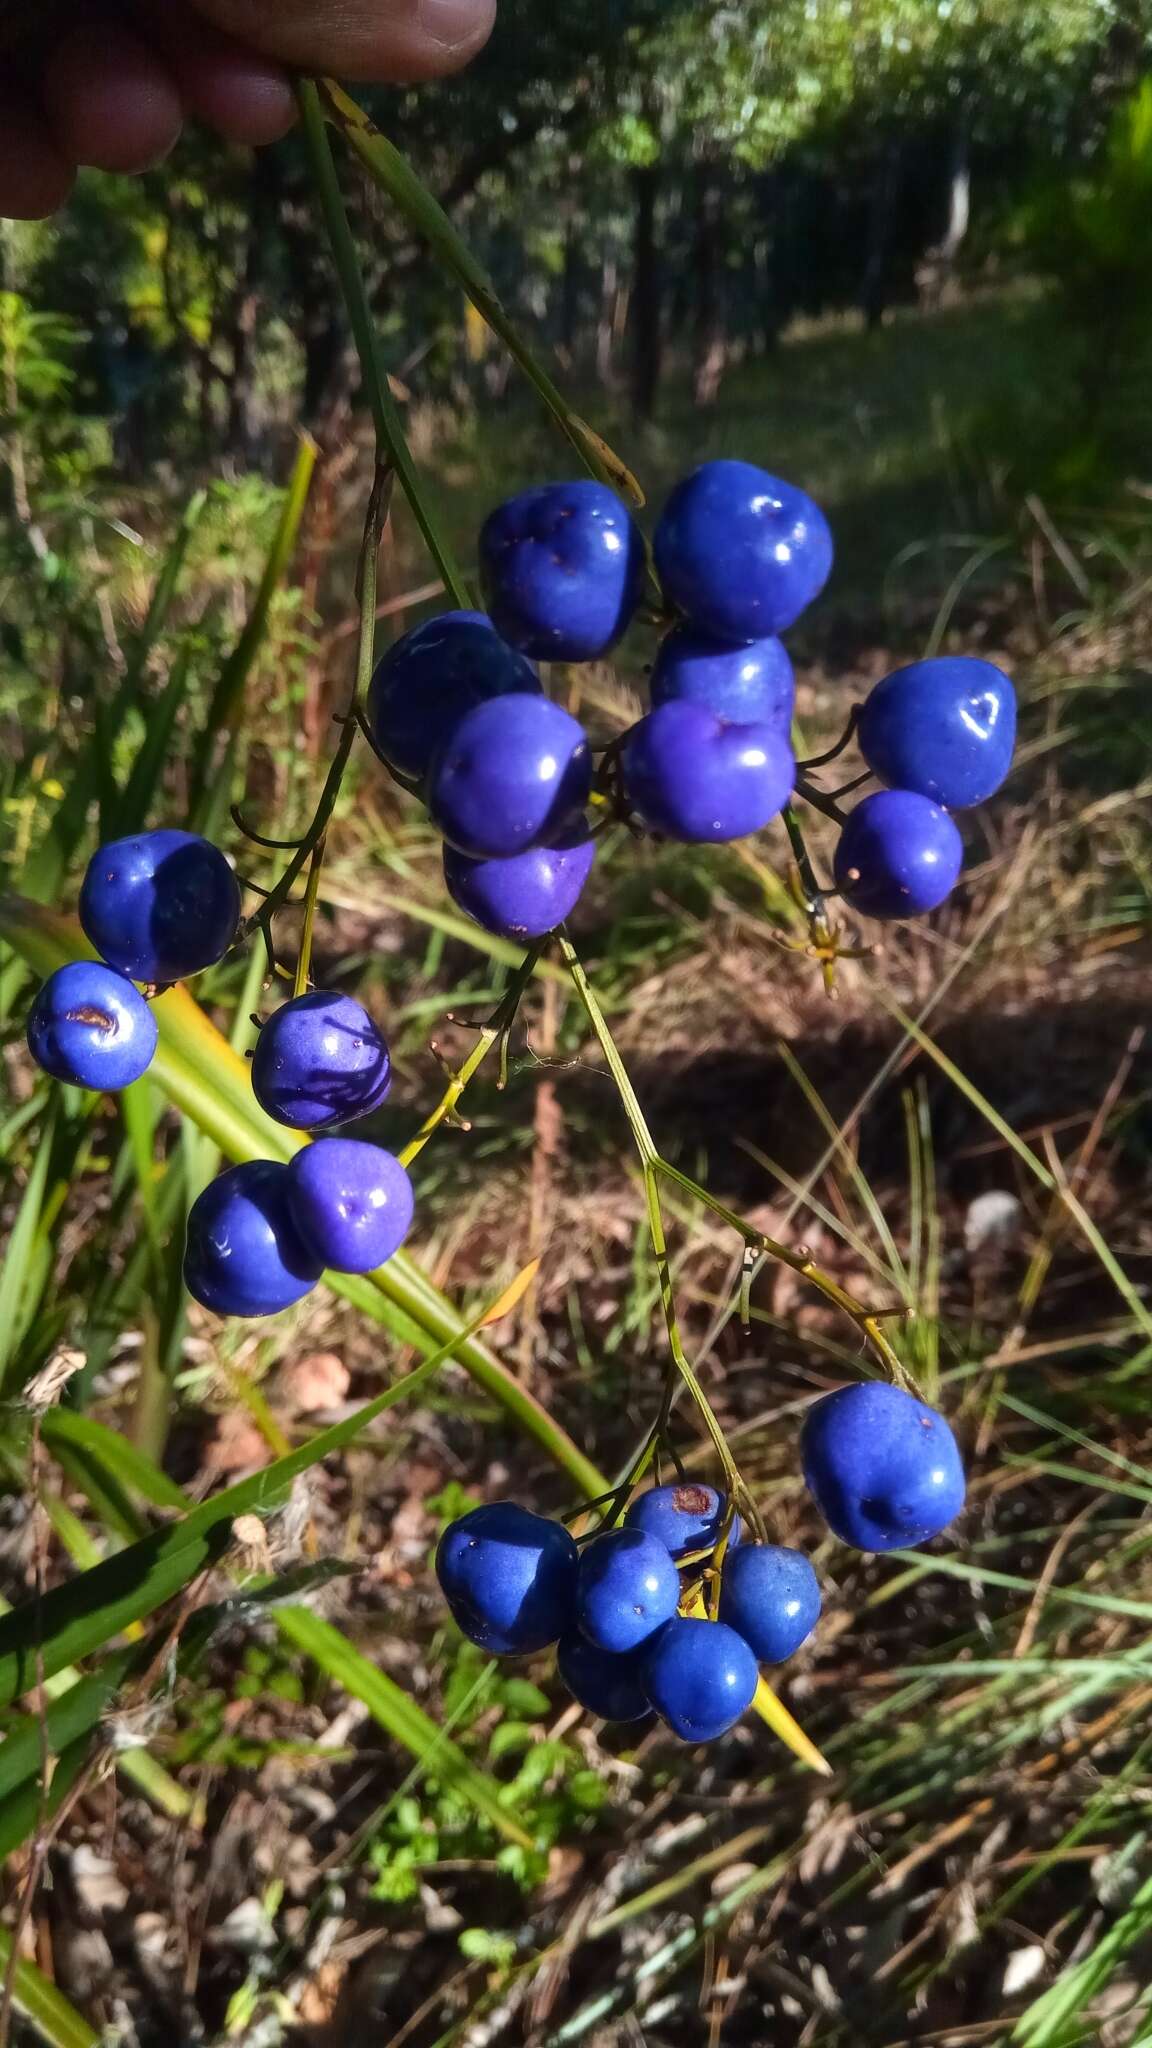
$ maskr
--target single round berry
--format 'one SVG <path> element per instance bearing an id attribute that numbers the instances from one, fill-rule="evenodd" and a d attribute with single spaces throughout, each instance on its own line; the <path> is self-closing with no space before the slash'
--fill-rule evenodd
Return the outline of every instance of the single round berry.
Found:
<path id="1" fill-rule="evenodd" d="M 320 1130 L 341 1124 L 374 1111 L 388 1095 L 391 1075 L 389 1054 L 384 1038 L 364 1007 L 347 994 L 317 990 L 289 1000 L 268 1019 L 259 1032 L 251 1064 L 252 1088 L 262 1108 L 278 1122 L 301 1129 Z"/>
<path id="2" fill-rule="evenodd" d="M 530 1652 L 555 1642 L 573 1626 L 578 1557 L 574 1540 L 562 1524 L 533 1513 L 514 1503 L 504 1502 L 481 1506 L 451 1524 L 442 1536 L 436 1552 L 435 1572 L 461 1631 L 481 1647 L 499 1655 Z"/>
<path id="3" fill-rule="evenodd" d="M 1009 677 L 988 661 L 965 657 L 940 657 L 895 670 L 873 688 L 861 709 L 856 735 L 863 757 L 879 780 L 893 788 L 915 791 L 949 809 L 967 808 L 987 800 L 1004 782 L 1011 764 L 1016 735 L 1016 699 Z"/>
<path id="4" fill-rule="evenodd" d="M 141 983 L 160 984 L 186 978 L 217 962 L 233 943 L 240 917 L 240 893 L 237 879 L 221 851 L 201 836 L 178 830 L 160 829 L 110 842 L 96 850 L 88 866 L 79 896 L 80 923 L 100 957 Z"/>
<path id="5" fill-rule="evenodd" d="M 958 881 L 963 859 L 963 843 L 952 817 L 929 798 L 907 790 L 883 790 L 866 797 L 848 816 L 834 856 L 835 882 L 844 899 L 856 912 L 879 919 L 896 919 L 924 914 L 940 906 Z"/>
<path id="6" fill-rule="evenodd" d="M 871 1382 L 847 1386 L 822 1399 L 810 1410 L 802 1431 L 801 1450 L 805 1481 L 830 1527 L 844 1542 L 872 1553 L 921 1543 L 940 1531 L 960 1513 L 965 1497 L 965 1478 L 956 1442 L 945 1419 L 910 1394 L 887 1383 Z"/>
<path id="7" fill-rule="evenodd" d="M 578 1632 L 560 1640 L 557 1653 L 557 1667 L 560 1678 L 579 1704 L 606 1720 L 624 1722 L 639 1719 L 650 1711 L 641 1665 L 641 1652 L 624 1655 L 613 1655 L 598 1648 Z"/>
<path id="8" fill-rule="evenodd" d="M 274 1161 L 252 1161 L 233 1166 L 216 1177 L 197 1198 L 189 1212 L 183 1277 L 188 1291 L 202 1305 L 222 1315 L 253 1317 L 277 1312 L 300 1300 L 318 1280 L 324 1264 L 300 1239 L 289 1207 L 287 1167 Z"/>
<path id="9" fill-rule="evenodd" d="M 586 662 L 607 652 L 626 630 L 642 594 L 645 569 L 644 541 L 620 500 L 605 485 L 585 480 L 534 487 L 511 498 L 489 515 L 480 532 L 479 557 L 484 594 L 497 630 L 514 646 L 539 659 Z"/>
<path id="10" fill-rule="evenodd" d="M 730 841 L 762 829 L 780 812 L 792 792 L 796 767 L 786 734 L 767 724 L 727 725 L 702 704 L 671 699 L 645 716 L 630 732 L 621 754 L 621 782 L 628 804 L 651 829 L 673 839 L 690 843 Z"/>
<path id="11" fill-rule="evenodd" d="M 536 847 L 504 859 L 477 859 L 445 845 L 443 860 L 446 887 L 457 906 L 488 932 L 511 939 L 530 940 L 546 935 L 567 919 L 581 894 L 593 864 L 595 845 L 582 827 L 555 846 Z"/>
<path id="12" fill-rule="evenodd" d="M 292 1216 L 302 1241 L 332 1270 L 357 1273 L 373 1271 L 391 1258 L 405 1239 L 413 1214 L 413 1191 L 407 1172 L 393 1154 L 378 1146 L 351 1138 L 323 1137 L 301 1148 L 288 1164 L 288 1198 Z"/>
<path id="13" fill-rule="evenodd" d="M 719 1618 L 738 1632 L 760 1662 L 778 1663 L 790 1658 L 811 1633 L 819 1617 L 821 1605 L 819 1585 L 808 1557 L 794 1549 L 763 1544 L 748 1544 L 724 1559 Z"/>
<path id="14" fill-rule="evenodd" d="M 650 1535 L 633 1528 L 618 1528 L 594 1539 L 581 1553 L 577 1598 L 578 1625 L 589 1640 L 603 1650 L 617 1655 L 634 1650 L 676 1612 L 680 1594 L 679 1574 L 665 1546 Z"/>
<path id="15" fill-rule="evenodd" d="M 406 633 L 380 658 L 370 683 L 366 706 L 366 725 L 374 748 L 388 765 L 416 782 L 424 780 L 435 752 L 459 719 L 481 702 L 508 694 L 540 694 L 540 679 L 529 662 L 500 638 L 486 613 L 453 610 L 426 621 Z"/>
<path id="16" fill-rule="evenodd" d="M 779 633 L 791 624 L 827 583 L 833 560 L 832 537 L 822 512 L 804 492 L 745 461 L 724 459 L 707 462 L 674 487 L 654 534 L 654 558 L 664 593 L 697 626 L 720 639 L 748 641 Z"/>
<path id="17" fill-rule="evenodd" d="M 464 717 L 449 736 L 433 764 L 428 783 L 429 808 L 436 824 L 453 845 L 477 858 L 508 858 L 536 844 L 566 837 L 581 817 L 591 791 L 592 761 L 588 739 L 579 723 L 559 706 L 542 697 L 514 695 L 484 702 Z"/>
<path id="18" fill-rule="evenodd" d="M 794 673 L 787 652 L 778 637 L 766 637 L 741 646 L 717 639 L 687 623 L 670 632 L 661 643 L 651 674 L 650 690 L 653 707 L 671 700 L 686 700 L 703 706 L 729 723 L 774 725 L 789 733 L 795 697 Z"/>
<path id="19" fill-rule="evenodd" d="M 30 1053 L 42 1069 L 58 1080 L 100 1090 L 120 1090 L 139 1078 L 147 1070 L 156 1049 L 158 1033 L 154 1012 L 128 978 L 102 962 L 77 961 L 57 969 L 37 992 L 28 1016 L 26 1034 Z"/>
<path id="20" fill-rule="evenodd" d="M 626 1526 L 640 1529 L 660 1542 L 675 1559 L 707 1548 L 716 1542 L 727 1504 L 725 1495 L 710 1486 L 695 1482 L 678 1482 L 649 1489 L 632 1501 L 624 1518 Z M 728 1550 L 740 1541 L 740 1523 L 734 1520 L 729 1537 Z"/>
<path id="21" fill-rule="evenodd" d="M 722 1734 L 735 1724 L 755 1696 L 758 1680 L 757 1662 L 747 1642 L 729 1625 L 700 1618 L 676 1616 L 650 1641 L 643 1660 L 644 1678 L 651 1704 L 679 1737 L 686 1741 L 708 1741 Z"/>

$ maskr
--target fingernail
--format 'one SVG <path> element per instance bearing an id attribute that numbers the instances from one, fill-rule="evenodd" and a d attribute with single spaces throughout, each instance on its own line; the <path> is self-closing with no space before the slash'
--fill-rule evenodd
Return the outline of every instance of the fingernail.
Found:
<path id="1" fill-rule="evenodd" d="M 457 49 L 477 42 L 486 36 L 491 26 L 493 10 L 489 0 L 420 0 L 419 9 L 420 26 L 430 39 L 447 49 Z"/>

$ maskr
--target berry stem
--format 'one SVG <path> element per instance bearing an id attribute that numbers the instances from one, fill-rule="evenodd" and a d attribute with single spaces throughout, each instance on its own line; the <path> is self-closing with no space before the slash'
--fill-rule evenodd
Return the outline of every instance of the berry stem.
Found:
<path id="1" fill-rule="evenodd" d="M 404 1167 L 409 1166 L 438 1128 L 452 1117 L 468 1084 L 495 1046 L 505 1044 L 521 1001 L 534 972 L 541 948 L 535 945 L 523 958 L 491 1019 L 481 1027 L 476 1045 L 458 1070 L 452 1072 L 440 1101 L 422 1124 L 415 1135 L 397 1156 Z"/>
<path id="2" fill-rule="evenodd" d="M 293 999 L 307 992 L 320 879 L 322 873 L 326 841 L 322 835 L 312 850 L 305 896 L 303 921 L 293 985 Z"/>
<path id="3" fill-rule="evenodd" d="M 854 704 L 851 709 L 847 723 L 841 735 L 831 748 L 817 756 L 807 758 L 797 763 L 798 770 L 802 773 L 828 765 L 842 754 L 853 739 L 857 726 L 861 708 L 859 704 Z"/>

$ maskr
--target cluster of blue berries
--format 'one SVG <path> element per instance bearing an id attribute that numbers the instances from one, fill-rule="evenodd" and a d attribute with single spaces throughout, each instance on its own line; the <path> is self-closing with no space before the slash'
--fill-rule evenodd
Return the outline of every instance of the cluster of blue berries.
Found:
<path id="1" fill-rule="evenodd" d="M 591 480 L 547 485 L 520 493 L 493 511 L 480 532 L 479 559 L 487 612 L 451 611 L 413 628 L 384 655 L 372 679 L 365 722 L 375 750 L 399 781 L 422 795 L 443 838 L 445 885 L 458 906 L 493 934 L 527 941 L 546 935 L 571 913 L 589 876 L 595 849 L 586 814 L 594 794 L 642 829 L 689 844 L 728 841 L 761 830 L 789 803 L 798 779 L 791 738 L 795 688 L 791 662 L 780 636 L 821 591 L 831 570 L 834 546 L 824 515 L 805 493 L 747 462 L 715 459 L 676 485 L 655 528 L 652 557 L 661 615 L 677 621 L 661 640 L 650 678 L 651 709 L 595 764 L 589 738 L 577 720 L 543 695 L 537 661 L 586 662 L 608 654 L 632 622 L 644 596 L 648 555 L 639 529 L 612 490 Z M 984 801 L 1005 779 L 1014 744 L 1015 706 L 1011 682 L 987 661 L 942 657 L 899 670 L 874 689 L 859 715 L 858 738 L 868 768 L 886 787 L 860 802 L 844 823 L 835 866 L 836 887 L 853 909 L 877 917 L 909 916 L 938 906 L 959 878 L 963 847 L 950 811 Z"/>
<path id="2" fill-rule="evenodd" d="M 34 999 L 27 1022 L 27 1042 L 38 1065 L 58 1080 L 110 1092 L 124 1088 L 148 1071 L 159 1037 L 149 995 L 218 963 L 236 939 L 242 905 L 236 875 L 220 850 L 199 835 L 163 828 L 105 844 L 92 856 L 80 891 L 80 924 L 101 959 L 69 963 L 50 976 Z M 389 1151 L 355 1138 L 325 1135 L 300 1149 L 290 1162 L 250 1160 L 223 1171 L 196 1199 L 189 1213 L 184 1275 L 189 1290 L 200 1303 L 224 1315 L 257 1316 L 283 1309 L 306 1295 L 325 1269 L 365 1273 L 384 1263 L 402 1244 L 413 1215 L 412 1189 L 406 1170 Z M 327 1133 L 376 1109 L 389 1092 L 390 1063 L 387 1045 L 367 1011 L 349 995 L 312 990 L 284 1003 L 262 1027 L 252 1062 L 253 1091 L 264 1110 L 281 1124 L 310 1133 Z"/>
<path id="3" fill-rule="evenodd" d="M 820 1590 L 810 1561 L 795 1549 L 748 1541 L 723 1496 L 710 1486 L 682 1481 L 641 1492 L 628 1506 L 621 1524 L 578 1544 L 564 1525 L 509 1501 L 479 1507 L 449 1525 L 438 1546 L 435 1568 L 451 1613 L 465 1636 L 494 1655 L 526 1654 L 556 1643 L 558 1674 L 577 1702 L 607 1720 L 630 1722 L 654 1710 L 682 1740 L 711 1740 L 732 1727 L 756 1695 L 760 1664 L 783 1663 L 808 1639 L 820 1615 Z M 801 1458 L 806 1484 L 834 1535 L 860 1550 L 878 1552 L 925 1541 L 953 1521 L 965 1502 L 964 1472 L 955 1440 L 944 1418 L 910 1394 L 888 1383 L 870 1382 L 843 1387 L 814 1404 L 802 1431 Z M 717 1592 L 714 1560 L 723 1537 Z"/>

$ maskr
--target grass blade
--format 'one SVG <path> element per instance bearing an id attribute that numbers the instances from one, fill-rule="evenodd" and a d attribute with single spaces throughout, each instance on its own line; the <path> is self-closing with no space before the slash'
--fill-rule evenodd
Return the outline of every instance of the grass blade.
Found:
<path id="1" fill-rule="evenodd" d="M 15 1968 L 13 2001 L 16 2008 L 52 2048 L 101 2048 L 101 2037 L 29 1960 L 20 1959 Z M 7 1929 L 0 1928 L 0 1978 L 7 1971 L 12 1953 L 12 1938 Z"/>

